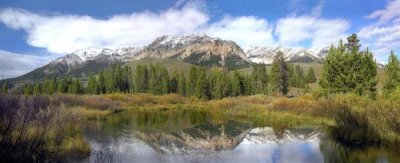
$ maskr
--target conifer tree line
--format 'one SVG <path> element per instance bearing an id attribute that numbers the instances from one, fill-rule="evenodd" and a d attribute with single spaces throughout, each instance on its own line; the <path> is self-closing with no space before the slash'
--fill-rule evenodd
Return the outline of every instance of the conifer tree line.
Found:
<path id="1" fill-rule="evenodd" d="M 81 82 L 79 79 L 75 79 L 67 78 L 60 80 L 58 80 L 55 78 L 51 79 L 45 80 L 42 82 L 36 82 L 29 84 L 25 85 L 23 89 L 23 93 L 27 95 L 34 95 L 47 94 L 60 93 L 79 94 L 83 94 L 84 92 L 84 87 L 83 87 Z"/>
<path id="2" fill-rule="evenodd" d="M 278 52 L 274 59 L 270 70 L 268 71 L 266 65 L 262 64 L 254 64 L 251 73 L 244 73 L 237 71 L 227 71 L 221 68 L 191 67 L 190 72 L 185 74 L 183 71 L 174 70 L 170 73 L 166 67 L 158 64 L 152 65 L 139 65 L 132 69 L 127 66 L 115 65 L 98 73 L 89 77 L 87 82 L 72 78 L 58 79 L 54 78 L 28 84 L 23 89 L 24 94 L 46 94 L 59 93 L 82 94 L 103 94 L 120 92 L 121 93 L 145 93 L 158 94 L 176 93 L 185 96 L 195 96 L 202 99 L 220 99 L 225 97 L 260 94 L 272 94 L 277 93 L 285 96 L 289 92 L 289 87 L 304 88 L 308 88 L 308 83 L 312 83 L 317 81 L 314 70 L 311 66 L 305 70 L 300 65 L 294 64 L 287 64 L 282 53 Z M 329 93 L 353 93 L 375 97 L 377 90 L 377 66 L 372 53 L 367 49 L 361 50 L 361 44 L 355 33 L 348 37 L 346 43 L 340 40 L 337 46 L 331 46 L 324 62 L 320 79 L 318 82 L 321 88 Z M 383 89 L 384 95 L 388 95 L 396 89 L 400 89 L 400 62 L 397 55 L 392 51 L 389 57 L 389 61 L 385 68 L 385 77 Z M 6 93 L 8 88 L 7 84 L 4 83 L 0 89 L 0 93 Z"/>
<path id="3" fill-rule="evenodd" d="M 186 76 L 183 71 L 173 70 L 171 74 L 164 65 L 156 64 L 154 65 L 138 65 L 133 69 L 127 66 L 114 65 L 113 67 L 103 70 L 99 74 L 89 76 L 85 86 L 79 79 L 73 79 L 69 78 L 58 80 L 55 78 L 41 82 L 37 82 L 24 86 L 23 93 L 31 95 L 60 93 L 81 94 L 97 94 L 120 93 L 149 93 L 158 95 L 162 94 L 175 93 L 185 96 L 195 96 L 202 99 L 220 99 L 224 97 L 249 95 L 260 94 L 268 94 L 280 91 L 280 89 L 273 88 L 278 85 L 281 79 L 278 74 L 271 72 L 276 69 L 273 65 L 270 75 L 267 71 L 266 65 L 262 64 L 254 64 L 251 73 L 241 73 L 238 71 L 229 72 L 221 68 L 191 67 L 189 74 Z M 295 67 L 292 73 L 286 73 L 287 77 L 283 80 L 287 83 L 292 80 L 295 81 L 293 85 L 286 84 L 284 90 L 289 86 L 298 87 L 304 87 L 308 80 L 299 65 L 290 67 Z M 286 62 L 272 64 L 277 66 Z M 287 91 L 281 93 L 286 95 Z"/>
<path id="4" fill-rule="evenodd" d="M 360 41 L 355 34 L 350 35 L 345 44 L 341 39 L 336 47 L 332 45 L 328 52 L 323 68 L 319 84 L 321 87 L 329 92 L 340 93 L 354 93 L 371 97 L 376 97 L 377 91 L 376 87 L 378 82 L 377 75 L 377 65 L 370 50 L 367 48 L 362 51 Z M 388 63 L 385 67 L 385 80 L 382 92 L 384 96 L 390 95 L 395 89 L 400 90 L 400 65 L 398 57 L 392 50 L 388 59 Z"/>

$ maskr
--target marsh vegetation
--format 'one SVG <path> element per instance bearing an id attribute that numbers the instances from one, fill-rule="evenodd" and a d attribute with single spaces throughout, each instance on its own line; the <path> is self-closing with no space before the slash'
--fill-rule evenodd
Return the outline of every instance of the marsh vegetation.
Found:
<path id="1" fill-rule="evenodd" d="M 106 154 L 111 152 L 109 148 L 99 149 L 93 149 L 85 137 L 96 131 L 115 138 L 123 137 L 132 132 L 145 134 L 154 133 L 167 133 L 171 134 L 183 132 L 192 137 L 202 137 L 201 133 L 206 131 L 212 135 L 220 135 L 220 125 L 224 126 L 228 135 L 237 135 L 251 128 L 271 126 L 277 136 L 283 136 L 287 129 L 300 128 L 312 128 L 327 134 L 330 140 L 340 144 L 347 150 L 354 148 L 358 150 L 370 150 L 374 148 L 389 152 L 398 147 L 400 131 L 398 127 L 400 123 L 398 105 L 400 104 L 385 98 L 378 98 L 374 100 L 354 94 L 342 94 L 323 96 L 318 92 L 293 98 L 289 98 L 282 96 L 269 96 L 263 95 L 245 96 L 206 101 L 192 97 L 185 97 L 176 94 L 162 95 L 140 94 L 76 95 L 59 94 L 50 96 L 25 96 L 1 95 L 1 134 L 1 154 L 2 160 L 50 161 L 64 160 L 84 160 L 91 155 L 90 159 L 111 159 Z M 390 98 L 398 98 L 395 92 Z M 99 154 L 99 158 L 92 158 Z"/>

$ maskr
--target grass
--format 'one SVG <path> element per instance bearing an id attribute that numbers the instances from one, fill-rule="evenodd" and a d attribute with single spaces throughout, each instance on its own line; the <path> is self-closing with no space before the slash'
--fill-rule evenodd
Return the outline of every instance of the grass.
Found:
<path id="1" fill-rule="evenodd" d="M 0 157 L 2 161 L 7 162 L 56 162 L 66 154 L 72 151 L 80 151 L 81 154 L 88 154 L 90 150 L 87 143 L 83 141 L 75 141 L 78 140 L 82 140 L 82 134 L 79 129 L 80 122 L 80 118 L 73 109 L 67 108 L 63 105 L 54 105 L 51 99 L 40 96 L 27 97 L 14 95 L 0 95 Z M 71 146 L 66 146 L 64 143 L 68 141 L 79 145 Z M 73 142 L 68 140 L 73 138 Z"/>

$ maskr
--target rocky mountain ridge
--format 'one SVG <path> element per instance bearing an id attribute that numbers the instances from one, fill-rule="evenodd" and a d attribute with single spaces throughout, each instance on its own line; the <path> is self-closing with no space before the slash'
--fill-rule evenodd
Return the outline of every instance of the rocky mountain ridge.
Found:
<path id="1" fill-rule="evenodd" d="M 88 48 L 77 50 L 54 60 L 45 65 L 22 76 L 14 78 L 9 81 L 26 81 L 54 77 L 72 76 L 77 77 L 84 77 L 90 74 L 95 73 L 111 65 L 118 63 L 123 64 L 128 62 L 147 58 L 162 59 L 173 59 L 196 65 L 207 66 L 218 66 L 225 67 L 229 69 L 235 69 L 248 67 L 253 63 L 263 63 L 268 64 L 272 63 L 274 57 L 278 51 L 282 51 L 287 61 L 292 62 L 321 62 L 326 55 L 328 49 L 324 48 L 309 50 L 311 49 L 294 49 L 279 47 L 251 47 L 245 51 L 233 41 L 225 40 L 215 37 L 211 37 L 203 33 L 180 36 L 169 36 L 165 35 L 157 38 L 150 44 L 144 47 L 129 47 L 112 49 L 110 48 Z"/>
<path id="2" fill-rule="evenodd" d="M 51 63 L 55 63 L 59 62 L 67 64 L 71 67 L 90 61 L 102 59 L 117 62 L 128 62 L 132 60 L 140 60 L 146 58 L 153 58 L 157 59 L 170 58 L 179 60 L 194 64 L 203 65 L 203 64 L 207 65 L 228 66 L 227 61 L 230 57 L 240 61 L 234 61 L 234 65 L 245 65 L 248 63 L 258 63 L 271 64 L 275 55 L 279 51 L 283 52 L 285 59 L 289 62 L 321 62 L 325 57 L 328 51 L 328 47 L 313 49 L 276 47 L 258 46 L 249 47 L 245 52 L 234 41 L 225 40 L 215 37 L 211 37 L 203 33 L 199 34 L 195 34 L 182 36 L 170 36 L 166 35 L 156 38 L 150 45 L 143 47 L 128 47 L 115 49 L 105 48 L 88 48 L 77 50 L 65 56 L 52 61 Z M 78 57 L 70 56 L 74 55 Z"/>
<path id="3" fill-rule="evenodd" d="M 249 66 L 250 62 L 243 51 L 235 42 L 231 41 L 223 40 L 219 38 L 211 37 L 205 34 L 191 34 L 193 35 L 181 36 L 163 36 L 159 37 L 154 41 L 143 49 L 142 51 L 138 53 L 137 57 L 133 58 L 134 60 L 138 60 L 146 58 L 154 58 L 158 59 L 169 58 L 178 60 L 197 65 L 214 66 L 219 66 L 232 68 L 233 67 L 244 67 Z"/>

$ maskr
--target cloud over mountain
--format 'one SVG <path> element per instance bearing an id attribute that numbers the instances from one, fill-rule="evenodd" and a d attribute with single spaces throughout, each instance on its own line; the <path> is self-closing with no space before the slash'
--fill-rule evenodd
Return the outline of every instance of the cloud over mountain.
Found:
<path id="1" fill-rule="evenodd" d="M 71 15 L 53 14 L 33 13 L 25 10 L 12 8 L 0 9 L 0 21 L 12 29 L 20 29 L 26 32 L 27 35 L 26 40 L 29 45 L 35 47 L 44 48 L 53 53 L 68 53 L 78 49 L 90 47 L 105 47 L 114 48 L 134 45 L 139 46 L 145 45 L 149 43 L 155 38 L 161 35 L 184 35 L 195 33 L 204 32 L 211 36 L 235 41 L 244 48 L 251 46 L 286 46 L 290 47 L 305 46 L 301 43 L 305 40 L 312 42 L 307 48 L 330 44 L 346 33 L 350 23 L 341 19 L 325 19 L 319 17 L 322 9 L 322 5 L 318 5 L 309 15 L 291 16 L 285 17 L 273 22 L 254 16 L 233 16 L 227 15 L 218 20 L 211 21 L 211 15 L 202 6 L 188 2 L 184 3 L 160 12 L 147 11 L 116 15 L 103 19 L 85 15 Z"/>

